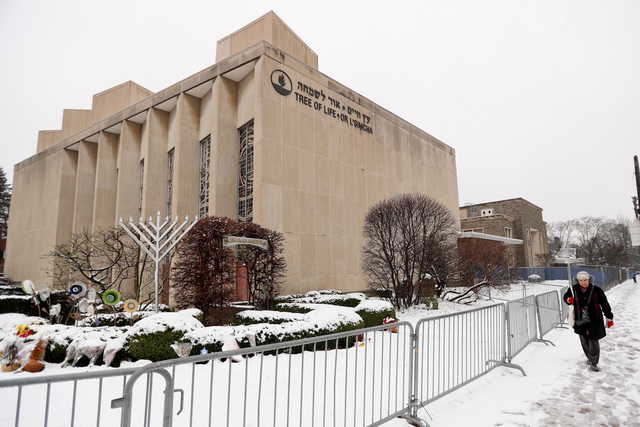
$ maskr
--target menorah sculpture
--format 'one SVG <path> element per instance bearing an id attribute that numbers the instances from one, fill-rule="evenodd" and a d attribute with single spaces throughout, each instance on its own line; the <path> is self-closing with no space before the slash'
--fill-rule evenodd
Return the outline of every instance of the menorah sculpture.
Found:
<path id="1" fill-rule="evenodd" d="M 163 258 L 168 255 L 175 246 L 198 221 L 198 216 L 192 221 L 186 216 L 182 223 L 178 224 L 178 216 L 172 222 L 169 217 L 165 217 L 164 222 L 161 223 L 160 213 L 158 210 L 155 225 L 151 216 L 146 223 L 140 217 L 137 223 L 130 217 L 128 225 L 120 217 L 119 224 L 127 233 L 151 258 L 154 262 L 155 266 L 154 276 L 155 294 L 155 311 L 158 312 L 159 303 L 158 298 L 159 280 L 158 275 L 159 269 L 159 265 Z"/>

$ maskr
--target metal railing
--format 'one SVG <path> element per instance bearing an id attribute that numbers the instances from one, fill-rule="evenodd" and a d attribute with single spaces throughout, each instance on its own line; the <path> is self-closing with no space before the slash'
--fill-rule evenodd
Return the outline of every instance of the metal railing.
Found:
<path id="1" fill-rule="evenodd" d="M 531 295 L 514 301 L 510 301 L 506 303 L 507 318 L 506 323 L 507 346 L 506 357 L 509 362 L 531 342 L 537 339 L 535 296 Z"/>
<path id="2" fill-rule="evenodd" d="M 450 314 L 419 320 L 416 326 L 417 341 L 416 345 L 414 393 L 420 405 L 424 405 L 457 389 L 488 372 L 503 362 L 505 353 L 504 316 L 504 305 L 500 303 L 459 313 Z"/>
<path id="3" fill-rule="evenodd" d="M 323 426 L 376 426 L 401 415 L 419 423 L 418 409 L 486 374 L 499 365 L 524 370 L 512 361 L 530 342 L 539 341 L 555 327 L 560 326 L 566 317 L 566 305 L 559 300 L 567 288 L 558 286 L 557 290 L 459 312 L 419 320 L 415 327 L 405 322 L 292 341 L 152 363 L 140 367 L 109 369 L 93 368 L 87 372 L 18 377 L 0 381 L 3 409 L 0 413 L 0 425 L 15 426 L 165 426 Z"/>
<path id="4" fill-rule="evenodd" d="M 120 411 L 110 409 L 108 402 L 124 393 L 127 378 L 134 374 L 140 368 L 97 369 L 87 372 L 77 372 L 55 375 L 20 377 L 0 381 L 3 409 L 0 413 L 0 426 L 84 426 L 88 425 L 103 426 L 111 426 L 120 421 Z M 64 396 L 64 399 L 55 399 L 52 405 L 52 396 Z M 15 407 L 11 410 L 11 402 L 15 402 Z"/>
<path id="5" fill-rule="evenodd" d="M 553 329 L 562 323 L 562 310 L 560 304 L 560 299 L 562 295 L 557 291 L 552 291 L 536 295 L 536 299 L 537 315 L 539 327 L 540 338 L 541 338 Z"/>
<path id="6" fill-rule="evenodd" d="M 122 408 L 123 414 L 120 426 L 177 426 L 343 426 L 378 425 L 398 416 L 408 414 L 413 373 L 411 343 L 413 335 L 413 326 L 405 321 L 392 326 L 383 326 L 239 350 L 171 360 L 150 364 L 138 370 L 127 382 L 123 398 L 115 401 L 114 405 Z M 165 406 L 163 411 L 152 412 L 149 408 L 135 410 L 134 388 L 139 378 L 157 372 L 167 372 L 181 401 L 177 412 Z M 156 408 L 163 406 L 157 389 L 151 387 L 147 400 Z"/>

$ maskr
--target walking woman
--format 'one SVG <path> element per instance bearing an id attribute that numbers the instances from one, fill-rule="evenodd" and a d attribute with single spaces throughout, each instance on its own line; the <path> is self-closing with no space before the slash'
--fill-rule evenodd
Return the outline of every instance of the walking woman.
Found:
<path id="1" fill-rule="evenodd" d="M 565 293 L 563 298 L 566 304 L 574 305 L 575 320 L 574 327 L 574 332 L 579 335 L 581 344 L 584 352 L 588 360 L 589 368 L 593 371 L 600 371 L 598 365 L 600 353 L 599 340 L 606 336 L 605 327 L 603 320 L 603 313 L 607 320 L 607 328 L 613 327 L 614 323 L 610 305 L 607 299 L 605 292 L 600 288 L 593 285 L 591 277 L 587 272 L 581 271 L 576 276 L 576 283 Z"/>

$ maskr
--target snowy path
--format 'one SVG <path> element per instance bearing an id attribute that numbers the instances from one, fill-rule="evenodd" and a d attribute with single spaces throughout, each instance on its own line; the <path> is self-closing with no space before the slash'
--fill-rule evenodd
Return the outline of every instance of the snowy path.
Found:
<path id="1" fill-rule="evenodd" d="M 590 372 L 579 357 L 579 364 L 569 374 L 569 384 L 551 390 L 548 398 L 533 402 L 532 411 L 541 417 L 541 423 L 545 425 L 603 425 L 640 426 L 640 329 L 640 288 L 631 282 L 611 292 L 611 299 L 615 301 L 613 308 L 616 325 L 608 331 L 608 336 L 602 341 L 601 372 Z"/>
<path id="2" fill-rule="evenodd" d="M 498 368 L 484 377 L 433 403 L 419 413 L 432 426 L 599 426 L 640 426 L 640 287 L 630 280 L 606 293 L 612 305 L 616 324 L 601 342 L 601 372 L 592 372 L 588 370 L 577 336 L 570 329 L 555 329 L 545 336 L 557 346 L 553 347 L 538 343 L 531 344 L 513 360 L 525 368 L 528 377 L 523 377 L 516 371 L 505 368 Z M 407 425 L 395 419 L 390 425 Z"/>

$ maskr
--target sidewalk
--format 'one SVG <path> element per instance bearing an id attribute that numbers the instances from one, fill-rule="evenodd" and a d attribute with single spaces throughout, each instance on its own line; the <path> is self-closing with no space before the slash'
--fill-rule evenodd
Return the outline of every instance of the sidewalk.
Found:
<path id="1" fill-rule="evenodd" d="M 528 376 L 524 377 L 517 371 L 505 368 L 499 368 L 455 392 L 436 401 L 418 413 L 433 427 L 470 426 L 640 426 L 640 287 L 630 280 L 610 290 L 607 294 L 612 307 L 616 324 L 613 328 L 607 330 L 607 336 L 601 342 L 601 373 L 588 370 L 577 336 L 569 329 L 555 329 L 544 337 L 553 342 L 555 347 L 539 343 L 531 344 L 513 360 L 525 369 Z M 408 425 L 398 419 L 385 425 L 393 426 Z"/>

